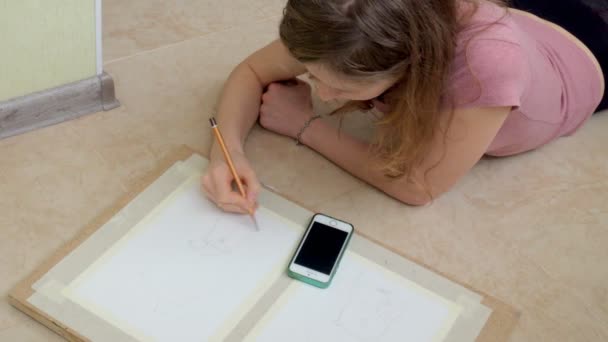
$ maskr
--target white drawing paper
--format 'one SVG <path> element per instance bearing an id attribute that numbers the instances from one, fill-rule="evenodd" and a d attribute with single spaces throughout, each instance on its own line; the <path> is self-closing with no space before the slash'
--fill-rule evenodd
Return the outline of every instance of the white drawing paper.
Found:
<path id="1" fill-rule="evenodd" d="M 199 176 L 192 178 L 134 228 L 73 282 L 65 291 L 65 295 L 94 313 L 138 339 L 161 341 L 198 341 L 221 340 L 284 271 L 302 232 L 294 224 L 263 208 L 258 209 L 257 218 L 262 231 L 255 231 L 250 217 L 223 213 L 207 200 L 200 190 Z"/>
<path id="2" fill-rule="evenodd" d="M 295 281 L 257 325 L 248 337 L 247 341 L 287 341 L 294 342 L 307 341 L 350 342 L 367 341 L 374 342 L 393 341 L 397 342 L 410 341 L 422 342 L 429 341 L 441 341 L 455 322 L 461 308 L 454 303 L 411 282 L 349 251 L 345 256 L 330 287 L 326 289 L 320 289 Z"/>

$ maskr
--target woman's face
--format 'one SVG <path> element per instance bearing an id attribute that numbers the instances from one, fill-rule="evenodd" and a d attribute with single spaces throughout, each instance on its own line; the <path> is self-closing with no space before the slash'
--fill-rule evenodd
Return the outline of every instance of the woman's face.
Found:
<path id="1" fill-rule="evenodd" d="M 317 63 L 307 63 L 306 66 L 311 80 L 314 84 L 317 94 L 322 101 L 341 100 L 347 100 L 364 101 L 374 99 L 383 93 L 397 81 L 393 79 L 371 80 L 356 80 L 340 75 Z"/>

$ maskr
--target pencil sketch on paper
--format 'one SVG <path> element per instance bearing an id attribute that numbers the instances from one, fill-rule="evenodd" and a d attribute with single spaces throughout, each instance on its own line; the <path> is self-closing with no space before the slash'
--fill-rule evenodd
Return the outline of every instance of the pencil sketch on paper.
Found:
<path id="1" fill-rule="evenodd" d="M 348 297 L 348 301 L 338 310 L 338 314 L 333 322 L 336 327 L 340 329 L 353 338 L 360 341 L 380 341 L 383 337 L 391 328 L 402 317 L 405 303 L 397 299 L 392 290 L 385 288 L 377 287 L 370 291 L 359 286 L 355 286 Z M 359 284 L 364 275 L 362 272 L 357 277 L 355 284 Z"/>
<path id="2" fill-rule="evenodd" d="M 189 239 L 187 242 L 190 249 L 197 254 L 203 256 L 221 256 L 231 254 L 236 250 L 241 243 L 242 235 L 224 226 L 224 222 L 221 218 L 217 218 L 213 223 L 206 233 L 199 237 Z"/>

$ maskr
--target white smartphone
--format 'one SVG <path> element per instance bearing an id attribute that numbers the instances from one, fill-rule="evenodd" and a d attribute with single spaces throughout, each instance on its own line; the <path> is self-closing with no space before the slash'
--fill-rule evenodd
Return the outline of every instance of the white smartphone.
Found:
<path id="1" fill-rule="evenodd" d="M 336 271 L 340 261 L 354 232 L 354 227 L 348 223 L 323 214 L 315 214 L 312 219 L 289 265 L 288 274 L 291 277 L 321 288 L 327 288 L 330 284 Z"/>

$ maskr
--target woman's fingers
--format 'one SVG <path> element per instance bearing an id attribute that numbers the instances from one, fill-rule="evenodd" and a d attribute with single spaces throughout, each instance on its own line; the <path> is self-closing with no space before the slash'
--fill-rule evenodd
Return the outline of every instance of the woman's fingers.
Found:
<path id="1" fill-rule="evenodd" d="M 248 214 L 248 211 L 239 206 L 232 203 L 217 203 L 218 207 L 223 210 L 223 211 L 236 213 L 241 214 Z"/>
<path id="2" fill-rule="evenodd" d="M 251 207 L 250 203 L 239 193 L 235 192 L 232 187 L 233 178 L 231 173 L 227 169 L 226 172 L 222 172 L 215 177 L 214 186 L 216 203 L 221 203 L 225 205 L 231 204 L 240 207 L 244 212 L 248 212 Z"/>
<path id="3" fill-rule="evenodd" d="M 242 173 L 242 177 L 244 181 L 247 186 L 246 193 L 247 191 L 247 200 L 252 208 L 257 207 L 256 203 L 261 189 L 261 185 L 255 173 L 252 169 L 248 168 L 243 168 Z"/>
<path id="4" fill-rule="evenodd" d="M 230 202 L 235 200 L 240 202 L 244 199 L 239 195 L 235 197 L 231 196 L 224 196 L 224 201 L 219 201 L 213 187 L 213 183 L 208 182 L 204 178 L 202 185 L 202 189 L 208 198 L 213 202 L 221 209 L 228 212 L 232 212 L 236 213 L 247 214 L 249 210 L 242 207 L 242 202 L 240 205 Z"/>
<path id="5" fill-rule="evenodd" d="M 245 214 L 257 209 L 257 198 L 261 189 L 261 185 L 255 173 L 248 163 L 244 156 L 235 155 L 235 165 L 243 183 L 246 194 L 246 198 L 242 196 L 240 192 L 235 190 L 233 186 L 234 180 L 233 176 L 227 164 L 220 162 L 210 166 L 207 172 L 202 178 L 202 189 L 210 200 L 217 204 L 221 209 L 226 211 Z"/>
<path id="6" fill-rule="evenodd" d="M 207 174 L 203 175 L 201 183 L 201 189 L 206 196 L 215 203 L 216 202 L 215 200 L 213 184 L 210 176 L 208 172 Z"/>
<path id="7" fill-rule="evenodd" d="M 238 193 L 230 191 L 230 193 L 218 195 L 217 199 L 217 203 L 222 205 L 222 208 L 226 207 L 227 208 L 237 207 L 239 208 L 238 212 L 248 213 L 252 208 L 249 202 Z M 230 211 L 235 211 L 234 209 Z"/>

